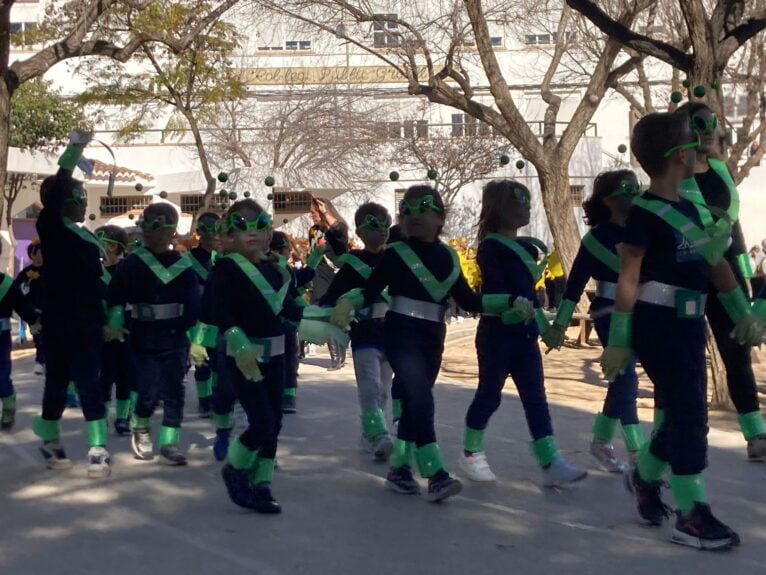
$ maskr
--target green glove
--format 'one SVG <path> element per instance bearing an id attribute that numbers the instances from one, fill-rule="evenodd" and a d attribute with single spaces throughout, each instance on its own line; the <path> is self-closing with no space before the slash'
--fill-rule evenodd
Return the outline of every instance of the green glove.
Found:
<path id="1" fill-rule="evenodd" d="M 308 267 L 312 269 L 316 269 L 322 258 L 324 254 L 324 248 L 320 246 L 316 246 L 311 252 L 308 257 L 306 263 Z"/>
<path id="2" fill-rule="evenodd" d="M 481 297 L 482 312 L 496 314 L 501 314 L 511 307 L 510 298 L 507 294 L 486 294 Z"/>
<path id="3" fill-rule="evenodd" d="M 549 350 L 556 349 L 560 349 L 565 340 L 565 328 L 564 328 L 556 323 L 553 323 L 548 330 L 541 334 L 541 338 Z"/>
<path id="4" fill-rule="evenodd" d="M 108 325 L 103 327 L 103 338 L 105 342 L 118 341 L 125 341 L 125 335 L 129 333 L 125 328 L 119 327 L 113 327 Z"/>
<path id="5" fill-rule="evenodd" d="M 718 297 L 731 320 L 736 325 L 746 317 L 752 313 L 750 304 L 742 289 L 739 286 L 728 292 L 718 292 Z"/>
<path id="6" fill-rule="evenodd" d="M 209 359 L 207 349 L 203 346 L 196 343 L 192 343 L 190 347 L 190 356 L 194 365 L 198 366 L 202 364 Z"/>
<path id="7" fill-rule="evenodd" d="M 347 329 L 353 319 L 355 312 L 364 307 L 365 298 L 362 289 L 356 288 L 346 293 L 338 299 L 329 320 L 331 324 L 343 330 Z"/>
<path id="8" fill-rule="evenodd" d="M 733 338 L 741 345 L 752 346 L 758 346 L 763 343 L 764 329 L 764 323 L 753 315 L 747 315 L 736 324 L 730 335 Z"/>
<path id="9" fill-rule="evenodd" d="M 632 328 L 633 312 L 621 312 L 615 311 L 611 313 L 610 324 L 610 329 L 608 339 L 608 345 L 612 346 L 629 348 L 632 347 Z"/>
<path id="10" fill-rule="evenodd" d="M 228 351 L 233 357 L 238 368 L 247 379 L 257 382 L 262 380 L 263 377 L 258 364 L 259 354 L 257 349 L 249 340 L 246 334 L 239 327 L 235 327 L 228 330 L 225 335 Z"/>
<path id="11" fill-rule="evenodd" d="M 603 372 L 608 381 L 612 381 L 620 374 L 624 372 L 630 361 L 633 353 L 631 348 L 611 345 L 608 345 L 601 356 L 600 363 Z"/>

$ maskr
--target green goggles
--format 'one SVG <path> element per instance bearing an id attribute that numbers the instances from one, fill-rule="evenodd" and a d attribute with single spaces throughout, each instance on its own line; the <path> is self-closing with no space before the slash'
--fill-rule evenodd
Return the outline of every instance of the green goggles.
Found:
<path id="1" fill-rule="evenodd" d="M 442 213 L 442 209 L 436 204 L 432 195 L 425 195 L 418 201 L 414 203 L 410 203 L 403 199 L 399 205 L 399 209 L 400 215 L 405 216 L 413 214 L 419 214 L 427 210 L 433 211 L 438 214 Z"/>
<path id="2" fill-rule="evenodd" d="M 622 180 L 617 189 L 608 195 L 612 197 L 619 196 L 626 196 L 633 197 L 640 196 L 643 192 L 643 188 L 639 182 L 632 180 Z"/>
<path id="3" fill-rule="evenodd" d="M 143 220 L 138 223 L 138 225 L 142 230 L 147 231 L 157 231 L 163 229 L 176 229 L 177 224 L 171 224 L 167 223 L 166 217 L 161 215 L 156 217 L 150 221 Z"/>
<path id="4" fill-rule="evenodd" d="M 236 212 L 229 214 L 227 231 L 236 230 L 236 231 L 245 232 L 251 229 L 262 230 L 270 228 L 272 224 L 272 219 L 267 213 L 263 212 L 260 213 L 255 220 L 249 220 L 244 216 Z"/>
<path id="5" fill-rule="evenodd" d="M 717 116 L 712 114 L 711 119 L 707 120 L 701 116 L 694 116 L 691 118 L 691 122 L 693 130 L 700 133 L 710 133 L 715 131 L 717 127 L 718 123 Z"/>
<path id="6" fill-rule="evenodd" d="M 392 220 L 390 215 L 386 215 L 386 217 L 381 219 L 376 217 L 371 214 L 367 214 L 364 219 L 363 223 L 357 227 L 360 229 L 381 230 L 385 230 L 389 228 L 392 224 Z"/>
<path id="7" fill-rule="evenodd" d="M 515 197 L 517 201 L 526 207 L 530 207 L 531 201 L 530 194 L 526 190 L 519 188 L 514 188 L 513 191 Z"/>
<path id="8" fill-rule="evenodd" d="M 108 237 L 107 233 L 101 230 L 96 232 L 96 236 L 101 242 L 105 243 L 109 243 L 120 246 L 124 249 L 126 248 L 125 244 L 119 241 L 112 238 Z"/>
<path id="9" fill-rule="evenodd" d="M 678 151 L 689 149 L 698 149 L 700 145 L 699 136 L 698 132 L 694 132 L 695 139 L 693 141 L 686 143 L 677 145 L 673 147 L 666 151 L 663 155 L 664 158 L 668 158 Z"/>
<path id="10" fill-rule="evenodd" d="M 87 194 L 83 188 L 78 187 L 74 188 L 70 191 L 70 197 L 67 198 L 66 201 L 78 205 L 85 205 L 87 202 Z"/>
<path id="11" fill-rule="evenodd" d="M 218 233 L 219 229 L 219 220 L 214 220 L 207 223 L 203 221 L 198 221 L 196 226 L 196 230 L 200 233 L 207 233 L 211 234 Z"/>
<path id="12" fill-rule="evenodd" d="M 143 246 L 143 239 L 140 237 L 134 237 L 133 239 L 129 240 L 128 245 L 128 247 L 133 248 L 139 248 Z"/>

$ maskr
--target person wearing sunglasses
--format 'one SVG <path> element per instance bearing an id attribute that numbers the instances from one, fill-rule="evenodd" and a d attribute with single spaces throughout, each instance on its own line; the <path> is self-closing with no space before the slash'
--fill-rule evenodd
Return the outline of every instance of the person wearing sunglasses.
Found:
<path id="1" fill-rule="evenodd" d="M 161 463 L 173 466 L 186 466 L 187 460 L 180 446 L 180 434 L 184 404 L 184 381 L 189 353 L 189 342 L 185 333 L 196 323 L 200 297 L 198 280 L 187 254 L 183 256 L 169 247 L 176 233 L 178 214 L 172 204 L 156 203 L 145 208 L 139 224 L 143 232 L 144 246 L 136 250 L 121 263 L 109 284 L 107 296 L 107 325 L 104 331 L 106 341 L 123 340 L 126 334 L 125 319 L 126 306 L 130 306 L 129 356 L 132 385 L 138 392 L 133 417 L 131 446 L 137 459 L 146 461 L 154 459 L 151 420 L 159 401 L 163 401 L 163 417 L 159 437 L 159 454 Z"/>
<path id="2" fill-rule="evenodd" d="M 518 237 L 518 230 L 529 224 L 531 207 L 529 190 L 519 182 L 507 179 L 490 181 L 483 189 L 478 229 L 478 262 L 482 279 L 482 293 L 488 296 L 513 297 L 515 305 L 527 309 L 516 321 L 508 322 L 497 312 L 483 312 L 476 334 L 476 347 L 479 370 L 478 386 L 465 417 L 463 453 L 458 462 L 466 476 L 475 481 L 492 481 L 496 479 L 487 461 L 484 443 L 484 435 L 490 419 L 501 403 L 502 390 L 509 374 L 516 385 L 522 402 L 531 439 L 530 449 L 542 471 L 542 482 L 545 487 L 559 487 L 579 481 L 587 476 L 587 472 L 574 466 L 558 452 L 546 396 L 544 375 L 538 338 L 551 330 L 535 295 L 535 285 L 543 273 L 547 261 L 537 262 L 538 252 L 548 255 L 546 246 L 537 239 Z"/>
<path id="3" fill-rule="evenodd" d="M 694 176 L 682 182 L 682 196 L 694 202 L 700 212 L 703 223 L 718 221 L 719 217 L 707 208 L 711 207 L 725 211 L 733 223 L 731 231 L 731 244 L 725 255 L 741 287 L 747 293 L 747 282 L 753 274 L 747 254 L 747 249 L 739 220 L 739 195 L 735 183 L 719 150 L 720 137 L 717 117 L 709 107 L 700 102 L 690 102 L 678 108 L 677 113 L 689 116 L 693 130 L 700 136 L 700 148 L 697 153 Z M 766 426 L 760 407 L 750 348 L 740 344 L 728 336 L 734 327 L 724 308 L 716 298 L 711 298 L 706 309 L 706 315 L 724 364 L 728 389 L 738 414 L 739 425 L 747 444 L 747 456 L 750 461 L 766 463 Z M 716 290 L 711 285 L 711 294 Z"/>
<path id="4" fill-rule="evenodd" d="M 309 265 L 315 264 L 316 274 L 312 283 L 311 304 L 317 304 L 324 295 L 340 267 L 339 257 L 349 250 L 348 226 L 329 199 L 321 198 L 312 198 L 310 213 L 313 224 L 309 231 L 310 245 L 313 254 L 320 255 L 316 248 L 320 245 L 322 250 L 317 263 L 312 262 L 313 257 L 309 256 Z M 331 363 L 327 370 L 332 371 L 340 369 L 345 366 L 346 348 L 333 338 L 327 342 L 331 358 Z"/>
<path id="5" fill-rule="evenodd" d="M 694 174 L 699 137 L 690 126 L 687 115 L 674 113 L 652 113 L 637 122 L 631 138 L 631 150 L 651 180 L 648 190 L 633 200 L 620 249 L 621 258 L 614 309 L 611 316 L 608 343 L 600 361 L 606 377 L 611 381 L 630 366 L 634 352 L 654 385 L 655 407 L 660 409 L 653 436 L 641 449 L 634 469 L 628 475 L 629 483 L 636 496 L 639 514 L 646 523 L 659 527 L 670 514 L 661 496 L 662 479 L 669 465 L 671 489 L 678 509 L 671 541 L 701 549 L 727 549 L 740 543 L 736 533 L 713 516 L 706 495 L 703 471 L 707 464 L 706 334 L 704 316 L 710 282 L 716 287 L 718 297 L 734 323 L 733 335 L 742 343 L 755 344 L 761 341 L 764 327 L 753 316 L 748 301 L 723 255 L 726 250 L 729 228 L 706 228 L 694 203 L 679 196 L 681 183 Z"/>
<path id="6" fill-rule="evenodd" d="M 614 306 L 620 260 L 617 247 L 623 240 L 626 220 L 634 198 L 643 192 L 634 172 L 629 170 L 604 171 L 595 178 L 592 196 L 583 205 L 585 220 L 591 230 L 584 236 L 571 270 L 563 299 L 549 334 L 544 339 L 549 349 L 560 349 L 573 314 L 589 280 L 593 278 L 597 285 L 596 294 L 589 311 L 599 338 L 603 345 L 607 345 L 611 312 Z M 635 359 L 631 359 L 623 371 L 609 385 L 601 413 L 597 414 L 592 430 L 593 435 L 589 451 L 601 468 L 611 473 L 623 473 L 627 468 L 616 455 L 612 441 L 618 424 L 621 425 L 624 442 L 633 466 L 639 450 L 645 441 L 638 417 L 637 408 L 638 379 L 635 368 Z"/>
<path id="7" fill-rule="evenodd" d="M 360 445 L 363 451 L 372 455 L 373 461 L 386 462 L 391 452 L 393 445 L 386 422 L 386 406 L 390 393 L 392 378 L 392 370 L 385 353 L 384 336 L 384 319 L 388 310 L 386 299 L 379 295 L 372 304 L 356 313 L 350 334 L 360 411 L 361 431 Z M 388 212 L 382 205 L 370 202 L 359 207 L 355 214 L 356 235 L 364 242 L 364 249 L 351 251 L 341 257 L 342 266 L 320 302 L 320 306 L 334 306 L 342 295 L 353 289 L 364 287 L 366 281 L 383 257 L 392 221 Z"/>
<path id="8" fill-rule="evenodd" d="M 20 271 L 15 280 L 28 302 L 37 312 L 41 313 L 43 302 L 42 276 L 44 272 L 42 251 L 39 239 L 35 238 L 27 248 L 27 254 L 31 263 Z M 33 339 L 35 346 L 35 363 L 33 371 L 34 375 L 43 375 L 45 371 L 45 349 L 41 333 L 33 334 Z"/>
<path id="9" fill-rule="evenodd" d="M 43 181 L 40 191 L 43 207 L 36 224 L 45 263 L 45 273 L 43 277 L 43 338 L 46 343 L 46 373 L 41 416 L 34 419 L 33 431 L 44 441 L 40 449 L 48 468 L 59 470 L 69 469 L 73 466 L 61 442 L 59 424 L 66 403 L 68 383 L 73 380 L 79 393 L 83 414 L 87 423 L 89 446 L 87 475 L 91 478 L 105 478 L 111 473 L 111 459 L 106 448 L 107 428 L 103 395 L 99 377 L 101 350 L 101 336 L 104 320 L 103 300 L 105 291 L 101 261 L 103 246 L 93 234 L 81 225 L 85 218 L 88 198 L 81 182 L 71 176 L 91 138 L 90 133 L 72 132 L 69 144 L 59 160 L 59 171 Z"/>
<path id="10" fill-rule="evenodd" d="M 116 340 L 104 343 L 102 354 L 100 375 L 108 417 L 112 394 L 112 387 L 114 386 L 116 399 L 114 429 L 117 435 L 126 435 L 130 433 L 129 419 L 131 408 L 131 392 L 135 395 L 135 391 L 132 387 L 132 382 L 128 375 L 130 362 L 127 342 Z M 107 225 L 96 228 L 95 235 L 102 242 L 105 251 L 103 280 L 107 287 L 124 258 L 128 237 L 124 229 L 115 225 Z M 125 319 L 126 325 L 130 321 L 126 312 Z"/>
<path id="11" fill-rule="evenodd" d="M 216 327 L 222 342 L 218 349 L 217 366 L 221 377 L 232 386 L 240 403 L 247 415 L 248 427 L 240 436 L 230 442 L 226 464 L 222 467 L 222 477 L 232 503 L 261 513 L 272 514 L 281 513 L 281 507 L 272 494 L 271 487 L 278 441 L 282 420 L 282 403 L 285 374 L 285 340 L 283 320 L 300 322 L 304 309 L 295 303 L 296 292 L 285 259 L 270 251 L 272 220 L 260 205 L 250 199 L 234 202 L 224 217 L 223 229 L 228 255 L 218 258 L 209 278 L 210 297 L 216 302 L 210 323 Z"/>
<path id="12" fill-rule="evenodd" d="M 337 300 L 330 322 L 341 329 L 347 327 L 357 312 L 374 304 L 387 286 L 390 302 L 384 325 L 384 342 L 386 356 L 394 372 L 395 384 L 401 394 L 402 412 L 386 481 L 386 487 L 400 494 L 416 495 L 420 490 L 410 468 L 414 455 L 422 476 L 428 479 L 428 491 L 425 498 L 432 503 L 458 494 L 462 488 L 460 481 L 450 476 L 445 467 L 435 432 L 433 387 L 439 372 L 444 345 L 447 299 L 451 295 L 462 308 L 470 312 L 489 311 L 500 313 L 511 310 L 511 300 L 507 294 L 480 296 L 471 290 L 461 272 L 456 252 L 438 239 L 447 217 L 443 199 L 437 190 L 429 186 L 413 186 L 408 189 L 399 205 L 399 213 L 405 237 L 402 241 L 391 244 L 361 289 L 352 290 Z"/>
<path id="13" fill-rule="evenodd" d="M 201 288 L 203 287 L 211 269 L 216 254 L 216 250 L 219 246 L 218 233 L 218 223 L 221 219 L 217 214 L 210 212 L 204 212 L 197 218 L 196 230 L 199 240 L 197 245 L 189 251 L 188 255 L 198 279 Z M 200 417 L 207 418 L 211 417 L 212 399 L 212 393 L 215 375 L 214 369 L 209 362 L 205 362 L 196 366 L 194 375 L 198 401 L 198 413 Z"/>

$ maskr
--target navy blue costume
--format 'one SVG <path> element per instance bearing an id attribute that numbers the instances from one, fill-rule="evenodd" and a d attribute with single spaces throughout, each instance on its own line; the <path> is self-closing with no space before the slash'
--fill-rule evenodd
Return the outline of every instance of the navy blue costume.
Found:
<path id="1" fill-rule="evenodd" d="M 215 354 L 211 353 L 208 361 L 195 367 L 194 377 L 197 387 L 197 393 L 201 403 L 207 401 L 211 401 L 212 391 L 215 384 Z M 202 268 L 198 270 L 196 265 L 192 268 L 198 280 L 200 288 L 200 296 L 202 296 L 205 283 L 213 264 L 213 254 L 209 251 L 199 246 L 190 250 L 189 254 L 195 264 L 198 264 Z M 207 406 L 201 404 L 200 408 L 204 411 Z"/>
<path id="2" fill-rule="evenodd" d="M 285 395 L 296 395 L 299 364 L 300 348 L 298 337 L 297 328 L 294 323 L 285 320 L 284 324 L 285 342 L 285 381 L 284 385 Z M 293 284 L 289 296 L 294 298 L 301 297 L 305 289 L 305 286 L 311 282 L 315 275 L 315 270 L 308 267 L 304 267 L 298 270 L 291 266 L 287 266 L 291 276 Z"/>
<path id="3" fill-rule="evenodd" d="M 502 323 L 500 317 L 483 315 L 477 328 L 476 345 L 479 369 L 479 384 L 474 398 L 466 414 L 466 425 L 472 430 L 484 430 L 491 416 L 501 404 L 501 394 L 506 378 L 510 374 L 516 385 L 525 413 L 532 439 L 536 440 L 554 434 L 545 393 L 542 361 L 538 344 L 539 331 L 535 322 L 507 325 Z M 536 282 L 519 256 L 497 240 L 490 237 L 480 243 L 477 254 L 477 262 L 481 271 L 483 294 L 510 294 L 511 299 L 522 297 L 531 300 L 536 308 L 540 306 L 535 291 Z M 537 248 L 521 239 L 519 242 L 533 259 L 537 259 Z"/>
<path id="4" fill-rule="evenodd" d="M 126 341 L 110 341 L 104 343 L 102 352 L 101 375 L 101 381 L 104 392 L 104 402 L 111 401 L 112 386 L 115 385 L 115 397 L 117 401 L 123 401 L 130 400 L 130 391 L 136 391 L 134 387 L 135 383 L 129 376 L 130 366 L 130 361 L 128 345 Z M 105 275 L 107 286 L 120 266 L 119 262 L 113 266 L 105 266 L 106 273 Z M 125 327 L 130 331 L 130 325 L 129 311 L 125 311 Z"/>
<path id="5" fill-rule="evenodd" d="M 652 438 L 649 449 L 656 458 L 670 463 L 674 475 L 690 475 L 699 473 L 706 467 L 707 433 L 706 361 L 705 352 L 705 318 L 679 318 L 676 309 L 645 302 L 639 300 L 635 304 L 633 319 L 633 347 L 647 374 L 654 384 L 656 407 L 664 410 L 665 422 Z M 655 281 L 703 293 L 707 292 L 709 285 L 709 266 L 704 259 L 689 243 L 683 235 L 664 222 L 660 217 L 638 206 L 633 206 L 629 213 L 623 244 L 644 248 L 640 282 Z M 642 197 L 668 203 L 700 227 L 701 223 L 695 206 L 685 199 L 673 203 L 647 192 Z"/>
<path id="6" fill-rule="evenodd" d="M 29 300 L 23 294 L 18 283 L 8 278 L 7 290 L 0 299 L 0 399 L 9 398 L 15 395 L 11 377 L 12 366 L 11 357 L 12 342 L 11 331 L 11 316 L 15 310 L 22 320 L 32 325 L 39 319 L 39 313 L 30 304 Z M 0 286 L 2 286 L 7 277 L 5 274 L 0 274 Z"/>
<path id="7" fill-rule="evenodd" d="M 17 276 L 15 281 L 30 304 L 38 313 L 42 313 L 43 299 L 43 282 L 44 266 L 29 265 L 21 270 Z M 37 333 L 32 335 L 36 351 L 35 362 L 44 365 L 45 363 L 45 353 L 44 344 L 41 333 Z"/>
<path id="8" fill-rule="evenodd" d="M 183 381 L 187 366 L 189 343 L 185 332 L 195 324 L 199 309 L 199 282 L 191 268 L 186 269 L 168 283 L 164 284 L 137 254 L 133 253 L 121 263 L 109 286 L 107 299 L 109 307 L 131 305 L 132 310 L 131 331 L 129 339 L 131 377 L 138 392 L 135 414 L 137 418 L 151 418 L 159 400 L 163 402 L 163 428 L 179 428 L 183 418 L 184 394 Z M 142 311 L 150 306 L 173 305 L 181 306 L 175 317 L 164 319 L 152 319 Z M 166 269 L 182 258 L 175 250 L 154 255 Z"/>
<path id="9" fill-rule="evenodd" d="M 61 168 L 56 175 L 56 180 L 44 199 L 44 206 L 39 215 L 36 225 L 44 260 L 42 334 L 46 344 L 46 371 L 42 418 L 46 421 L 59 421 L 66 404 L 68 383 L 75 381 L 86 421 L 102 420 L 106 414 L 99 374 L 102 343 L 102 329 L 105 317 L 102 302 L 105 293 L 98 241 L 87 230 L 81 229 L 79 234 L 71 226 L 77 225 L 65 221 L 61 213 L 64 203 L 68 199 L 75 184 L 68 170 Z"/>

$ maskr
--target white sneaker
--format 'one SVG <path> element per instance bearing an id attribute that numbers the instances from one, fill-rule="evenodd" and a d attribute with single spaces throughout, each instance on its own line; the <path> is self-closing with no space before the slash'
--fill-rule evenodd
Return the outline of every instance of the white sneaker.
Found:
<path id="1" fill-rule="evenodd" d="M 627 468 L 625 464 L 618 459 L 615 453 L 613 444 L 610 442 L 594 438 L 591 443 L 589 451 L 601 468 L 610 473 L 624 473 Z"/>
<path id="2" fill-rule="evenodd" d="M 571 464 L 562 456 L 557 456 L 549 466 L 543 469 L 543 486 L 548 487 L 560 487 L 577 482 L 583 479 L 587 476 L 587 471 L 575 467 Z"/>
<path id="3" fill-rule="evenodd" d="M 485 452 L 476 452 L 469 456 L 462 455 L 459 460 L 459 466 L 466 476 L 473 481 L 486 482 L 496 481 L 496 476 L 492 471 L 487 461 Z"/>
<path id="4" fill-rule="evenodd" d="M 33 373 L 36 375 L 44 375 L 45 371 L 45 367 L 43 364 L 39 363 L 36 362 L 34 366 Z"/>
<path id="5" fill-rule="evenodd" d="M 88 478 L 97 479 L 107 478 L 111 473 L 111 458 L 107 450 L 103 447 L 91 447 L 88 453 L 88 457 L 89 463 L 87 471 Z"/>
<path id="6" fill-rule="evenodd" d="M 309 344 L 306 356 L 311 357 L 312 357 L 316 355 L 316 345 L 314 344 Z"/>
<path id="7" fill-rule="evenodd" d="M 458 324 L 462 324 L 464 322 L 465 318 L 461 315 L 459 315 L 458 317 L 457 315 L 456 321 Z"/>

